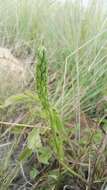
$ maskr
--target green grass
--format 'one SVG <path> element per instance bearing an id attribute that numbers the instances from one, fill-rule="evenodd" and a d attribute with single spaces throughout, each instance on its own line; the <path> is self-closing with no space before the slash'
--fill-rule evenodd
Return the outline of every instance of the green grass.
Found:
<path id="1" fill-rule="evenodd" d="M 107 24 L 107 16 L 104 2 L 100 0 L 91 0 L 85 9 L 81 1 L 74 2 L 69 0 L 62 4 L 58 3 L 57 1 L 53 2 L 48 0 L 26 0 L 16 0 L 10 1 L 8 0 L 0 1 L 0 42 L 1 46 L 10 48 L 17 57 L 22 60 L 26 59 L 31 56 L 35 58 L 36 73 L 35 77 L 35 67 L 33 70 L 34 81 L 32 83 L 32 87 L 24 90 L 23 94 L 19 88 L 18 95 L 14 88 L 14 95 L 9 98 L 8 85 L 8 81 L 4 81 L 3 87 L 7 85 L 6 92 L 7 96 L 5 102 L 1 101 L 5 98 L 1 96 L 0 104 L 1 128 L 0 141 L 3 145 L 8 135 L 13 134 L 12 144 L 16 143 L 14 149 L 12 146 L 13 156 L 23 138 L 26 146 L 27 144 L 26 140 L 28 135 L 28 147 L 25 147 L 19 151 L 23 163 L 32 153 L 38 157 L 38 163 L 35 169 L 41 168 L 41 162 L 45 162 L 47 166 L 45 171 L 40 176 L 35 174 L 37 182 L 41 179 L 41 183 L 37 185 L 38 190 L 47 189 L 58 189 L 64 176 L 69 174 L 71 178 L 75 178 L 80 179 L 78 183 L 82 183 L 88 190 L 91 190 L 92 185 L 97 183 L 101 186 L 106 180 L 105 168 L 106 160 L 106 136 L 101 130 L 96 128 L 94 124 L 95 120 L 100 120 L 105 116 L 107 108 L 106 98 L 107 94 Z M 11 162 L 11 158 L 6 162 L 6 168 L 4 167 L 2 178 L 6 178 L 7 183 L 1 181 L 2 188 L 8 188 L 13 182 L 9 179 L 17 174 L 7 174 L 5 170 L 12 168 Z M 46 49 L 46 54 L 40 47 L 42 43 Z M 88 171 L 88 179 L 85 178 L 85 171 Z M 84 116 L 86 120 L 84 127 L 82 121 Z M 30 65 L 25 65 L 28 69 L 32 72 Z M 86 124 L 90 118 L 93 123 Z M 103 124 L 106 131 L 106 123 L 104 119 Z M 51 168 L 51 164 L 55 166 L 55 171 Z M 17 160 L 16 166 L 21 163 Z M 35 165 L 30 173 L 34 172 Z M 39 142 L 39 148 L 35 141 Z M 31 152 L 29 147 L 33 147 Z M 73 127 L 66 128 L 68 125 Z M 36 183 L 34 179 L 33 185 Z M 23 137 L 24 132 L 26 137 Z M 37 149 L 36 154 L 34 149 Z M 58 162 L 55 165 L 54 161 Z M 65 132 L 63 135 L 63 129 Z M 49 139 L 51 143 L 49 145 Z"/>
<path id="2" fill-rule="evenodd" d="M 49 1 L 41 1 L 38 3 L 32 0 L 32 2 L 28 0 L 25 5 L 25 1 L 15 1 L 15 0 L 10 3 L 9 4 L 7 0 L 1 3 L 1 17 L 0 21 L 1 25 L 1 44 L 8 46 L 19 54 L 26 55 L 26 51 L 35 52 L 40 44 L 41 40 L 43 40 L 44 44 L 47 49 L 49 62 L 50 80 L 55 76 L 56 80 L 52 86 L 52 89 L 50 89 L 50 96 L 52 97 L 53 103 L 57 106 L 65 120 L 69 120 L 72 113 L 76 114 L 78 112 L 77 117 L 79 117 L 79 112 L 84 111 L 92 110 L 100 100 L 102 98 L 102 94 L 106 91 L 106 49 L 106 13 L 103 6 L 103 2 L 98 1 L 89 3 L 86 11 L 80 3 L 74 4 L 68 1 L 63 6 L 57 3 L 52 3 Z M 4 14 L 4 9 L 6 10 Z"/>

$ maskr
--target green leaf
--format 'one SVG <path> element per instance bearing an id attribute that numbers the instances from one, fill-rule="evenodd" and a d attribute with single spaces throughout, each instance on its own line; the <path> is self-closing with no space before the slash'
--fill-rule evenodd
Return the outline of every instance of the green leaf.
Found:
<path id="1" fill-rule="evenodd" d="M 30 132 L 30 133 L 28 137 L 28 144 L 27 144 L 29 149 L 30 149 L 35 152 L 37 149 L 42 147 L 42 145 L 40 135 L 40 130 L 35 128 Z"/>
<path id="2" fill-rule="evenodd" d="M 27 146 L 21 153 L 19 157 L 19 161 L 23 161 L 26 160 L 30 155 L 31 157 L 32 152 Z"/>
<path id="3" fill-rule="evenodd" d="M 15 127 L 11 129 L 11 132 L 15 134 L 21 134 L 21 133 L 25 127 L 26 126 L 21 125 L 23 126 L 19 125 L 16 125 L 18 126 L 13 126 Z"/>
<path id="4" fill-rule="evenodd" d="M 24 93 L 11 96 L 4 101 L 4 104 L 3 102 L 1 106 L 0 104 L 0 108 L 6 108 L 6 107 L 20 103 L 26 103 L 39 102 L 39 101 L 38 97 L 34 94 L 30 92 L 26 92 Z"/>
<path id="5" fill-rule="evenodd" d="M 49 159 L 51 158 L 52 154 L 49 148 L 43 147 L 39 150 L 38 154 L 38 158 L 39 162 L 45 164 L 49 164 Z"/>
<path id="6" fill-rule="evenodd" d="M 36 168 L 32 168 L 32 170 L 30 172 L 30 178 L 33 179 L 39 174 L 39 172 Z"/>
<path id="7" fill-rule="evenodd" d="M 102 133 L 103 132 L 100 131 L 96 132 L 96 133 L 93 137 L 93 138 L 95 142 L 96 143 L 100 143 L 102 138 Z"/>

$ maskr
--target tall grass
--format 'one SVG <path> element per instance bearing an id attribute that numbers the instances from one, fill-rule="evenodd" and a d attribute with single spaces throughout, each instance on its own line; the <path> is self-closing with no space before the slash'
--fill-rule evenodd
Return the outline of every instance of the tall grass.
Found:
<path id="1" fill-rule="evenodd" d="M 107 59 L 106 52 L 107 44 L 106 40 L 107 32 L 106 28 L 107 24 L 107 20 L 106 11 L 104 6 L 104 2 L 99 0 L 97 1 L 93 0 L 89 2 L 85 9 L 83 5 L 79 0 L 77 4 L 72 1 L 66 1 L 65 3 L 61 4 L 56 1 L 54 2 L 48 1 L 32 1 L 34 0 L 20 1 L 15 0 L 11 1 L 6 0 L 4 1 L 0 1 L 0 41 L 2 46 L 7 46 L 20 54 L 34 52 L 37 48 L 42 39 L 48 51 L 50 82 L 54 78 L 56 78 L 50 87 L 50 98 L 52 98 L 53 103 L 57 106 L 61 113 L 65 121 L 70 120 L 72 114 L 76 115 L 76 119 L 78 124 L 80 121 L 80 113 L 85 111 L 86 112 L 95 108 L 97 103 L 102 99 L 103 94 L 106 90 L 106 81 Z"/>

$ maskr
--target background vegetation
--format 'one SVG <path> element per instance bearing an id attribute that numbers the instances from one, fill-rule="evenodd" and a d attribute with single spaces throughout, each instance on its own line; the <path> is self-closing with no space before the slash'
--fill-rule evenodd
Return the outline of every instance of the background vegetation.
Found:
<path id="1" fill-rule="evenodd" d="M 107 39 L 107 14 L 103 0 L 90 0 L 86 8 L 81 1 L 67 1 L 62 4 L 56 1 L 44 0 L 16 0 L 10 1 L 8 0 L 0 1 L 0 46 L 9 48 L 16 57 L 22 61 L 25 69 L 27 68 L 28 72 L 26 75 L 26 85 L 17 92 L 14 89 L 14 94 L 10 97 L 8 92 L 8 97 L 1 97 L 0 124 L 1 122 L 0 151 L 1 159 L 0 163 L 1 171 L 1 189 L 36 189 L 40 190 L 55 189 L 65 189 L 70 188 L 89 189 L 104 189 L 106 184 L 107 176 L 106 124 L 107 100 Z M 32 67 L 26 60 L 28 59 L 33 63 Z M 45 47 L 46 51 L 41 47 L 41 43 Z M 8 87 L 8 81 L 5 81 L 6 85 Z M 37 70 L 35 75 L 35 65 Z M 2 83 L 1 87 L 6 86 Z"/>

